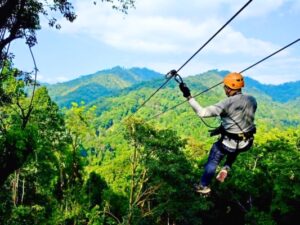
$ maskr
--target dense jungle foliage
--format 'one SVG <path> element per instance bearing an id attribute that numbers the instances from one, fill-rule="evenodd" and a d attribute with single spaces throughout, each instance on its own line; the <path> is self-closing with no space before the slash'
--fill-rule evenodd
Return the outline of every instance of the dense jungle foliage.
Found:
<path id="1" fill-rule="evenodd" d="M 300 205 L 300 149 L 299 82 L 286 84 L 279 87 L 262 85 L 253 80 L 248 80 L 248 85 L 245 91 L 255 96 L 259 104 L 256 120 L 258 130 L 253 148 L 239 157 L 225 183 L 213 182 L 211 196 L 202 196 L 194 193 L 193 186 L 200 178 L 211 145 L 216 139 L 208 136 L 208 130 L 189 107 L 185 104 L 159 117 L 153 117 L 158 113 L 166 110 L 183 100 L 176 83 L 172 82 L 155 96 L 147 105 L 137 112 L 140 105 L 161 84 L 161 80 L 147 81 L 160 75 L 145 69 L 135 68 L 125 72 L 117 66 L 110 75 L 99 73 L 60 85 L 34 88 L 35 81 L 30 78 L 30 74 L 17 70 L 12 64 L 13 54 L 9 52 L 10 43 L 18 39 L 23 39 L 29 48 L 37 44 L 36 30 L 41 29 L 41 15 L 53 27 L 60 29 L 57 17 L 63 17 L 70 23 L 77 18 L 70 0 L 0 0 L 0 190 L 0 224 L 7 225 L 79 225 L 83 224 L 96 225 L 153 225 L 157 224 L 188 225 L 227 225 L 231 224 L 264 225 L 290 225 L 297 224 Z M 190 77 L 186 80 L 193 93 L 199 92 L 221 80 L 223 75 L 217 71 L 211 71 L 207 74 Z M 134 7 L 134 0 L 95 0 L 90 3 L 95 4 L 102 2 L 111 4 L 112 8 L 127 13 L 128 9 Z M 225 97 L 220 88 L 199 97 L 198 101 L 205 106 L 214 103 Z M 210 119 L 205 121 L 213 126 L 218 126 L 218 120 Z M 69 106 L 64 108 L 58 106 Z"/>
<path id="2" fill-rule="evenodd" d="M 293 101 L 286 103 L 275 102 L 258 89 L 245 89 L 258 99 L 258 110 L 256 120 L 258 130 L 255 136 L 255 143 L 252 149 L 240 155 L 226 181 L 221 184 L 216 181 L 212 182 L 212 192 L 208 197 L 194 193 L 193 186 L 200 178 L 211 145 L 217 137 L 209 137 L 207 129 L 187 104 L 181 106 L 161 116 L 148 120 L 158 113 L 184 101 L 175 81 L 163 89 L 144 107 L 131 117 L 141 103 L 159 86 L 158 81 L 141 83 L 114 96 L 98 99 L 88 105 L 75 103 L 69 108 L 60 109 L 50 97 L 46 87 L 39 87 L 34 92 L 30 82 L 26 82 L 19 71 L 7 63 L 1 74 L 0 92 L 1 96 L 0 113 L 0 191 L 0 224 L 6 225 L 23 224 L 88 224 L 99 225 L 128 224 L 151 225 L 156 224 L 197 225 L 226 225 L 230 224 L 265 225 L 296 225 L 300 206 L 300 152 L 299 105 Z M 189 77 L 186 80 L 193 93 L 203 90 L 222 77 L 216 73 L 209 73 L 205 75 Z M 225 97 L 221 87 L 196 98 L 203 106 L 215 103 Z M 206 122 L 213 126 L 218 125 L 218 120 L 206 118 Z"/>

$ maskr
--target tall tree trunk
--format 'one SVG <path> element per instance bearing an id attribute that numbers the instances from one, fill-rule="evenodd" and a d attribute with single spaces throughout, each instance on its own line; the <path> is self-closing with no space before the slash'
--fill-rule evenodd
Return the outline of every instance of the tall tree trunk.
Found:
<path id="1" fill-rule="evenodd" d="M 27 159 L 28 156 L 33 152 L 33 148 L 32 143 L 28 140 L 27 146 L 23 150 L 22 152 L 19 152 L 19 155 L 16 155 L 16 149 L 15 143 L 5 143 L 6 147 L 6 148 L 3 153 L 0 157 L 0 172 L 1 170 L 0 177 L 0 187 L 3 186 L 4 182 L 7 180 L 8 176 L 14 172 L 15 171 L 21 168 L 21 167 Z"/>
<path id="2" fill-rule="evenodd" d="M 17 205 L 18 201 L 18 194 L 19 180 L 19 176 L 20 172 L 18 169 L 16 172 L 15 170 L 15 174 L 12 184 L 12 197 L 14 205 L 15 206 Z"/>
<path id="3" fill-rule="evenodd" d="M 3 37 L 0 41 L 0 53 L 3 53 L 4 48 L 15 39 L 23 37 L 23 34 L 20 33 L 22 20 L 21 16 L 24 12 L 26 0 L 9 0 L 1 7 L 0 8 L 0 29 L 7 29 L 8 33 L 7 37 L 3 36 Z M 9 20 L 12 24 L 7 24 L 8 22 Z M 0 63 L 2 59 L 3 58 L 0 58 Z"/>
<path id="4" fill-rule="evenodd" d="M 131 188 L 130 192 L 129 207 L 129 211 L 127 220 L 127 224 L 130 225 L 132 221 L 133 212 L 134 204 L 134 195 L 136 187 L 135 179 L 137 163 L 137 148 L 135 145 L 132 158 L 132 162 L 131 179 Z"/>
<path id="5" fill-rule="evenodd" d="M 22 191 L 21 200 L 21 204 L 23 204 L 24 197 L 25 193 L 25 177 L 23 178 L 22 187 Z"/>

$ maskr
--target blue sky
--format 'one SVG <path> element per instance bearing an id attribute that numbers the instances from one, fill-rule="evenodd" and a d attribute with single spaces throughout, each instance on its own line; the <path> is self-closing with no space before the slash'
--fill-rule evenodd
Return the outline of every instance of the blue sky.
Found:
<path id="1" fill-rule="evenodd" d="M 136 9 L 130 9 L 128 15 L 112 10 L 110 4 L 100 3 L 95 6 L 91 0 L 73 0 L 78 17 L 73 23 L 68 23 L 63 19 L 59 20 L 62 26 L 61 30 L 50 29 L 44 21 L 42 30 L 37 33 L 39 43 L 33 49 L 39 71 L 38 77 L 40 81 L 52 83 L 70 80 L 80 76 L 93 73 L 99 70 L 108 69 L 118 65 L 128 68 L 135 67 L 146 67 L 165 74 L 172 69 L 177 69 L 225 23 L 232 16 L 245 4 L 248 0 L 212 0 L 208 1 L 192 0 L 136 0 Z M 189 63 L 179 72 L 183 76 L 194 75 L 213 69 L 240 71 L 259 60 L 300 37 L 300 0 L 255 0 Z M 300 80 L 300 41 L 288 49 L 256 67 L 248 71 L 243 75 L 251 77 L 263 83 L 272 84 Z M 26 70 L 33 70 L 33 63 L 28 49 L 24 44 L 24 40 L 18 40 L 12 44 L 11 49 L 15 55 L 15 67 Z"/>

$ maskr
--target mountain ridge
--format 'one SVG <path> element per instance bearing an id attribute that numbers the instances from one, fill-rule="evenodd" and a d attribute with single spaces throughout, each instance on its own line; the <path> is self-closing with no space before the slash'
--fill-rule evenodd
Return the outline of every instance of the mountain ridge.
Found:
<path id="1" fill-rule="evenodd" d="M 90 103 L 99 98 L 117 95 L 125 91 L 125 92 L 146 86 L 153 88 L 157 88 L 163 84 L 164 75 L 158 72 L 144 67 L 143 68 L 135 67 L 127 69 L 123 67 L 117 66 L 110 69 L 101 70 L 91 74 L 81 76 L 73 80 L 68 81 L 51 85 L 46 85 L 53 100 L 58 103 L 60 107 L 70 107 L 72 102 L 81 102 Z M 278 85 L 263 84 L 256 80 L 249 77 L 245 77 L 246 86 L 245 90 L 251 90 L 251 92 L 258 92 L 269 96 L 274 101 L 284 103 L 296 100 L 300 95 L 300 81 L 289 82 Z M 201 79 L 201 82 L 207 82 L 206 86 L 207 88 L 214 85 L 218 82 L 222 81 L 223 77 L 230 71 L 214 69 L 203 73 L 183 77 L 185 82 L 189 83 L 190 87 L 193 88 L 193 81 Z M 172 85 L 170 81 L 168 85 Z"/>
<path id="2" fill-rule="evenodd" d="M 161 78 L 162 74 L 146 68 L 139 68 L 135 67 L 128 69 L 123 68 L 118 66 L 109 69 L 98 71 L 92 74 L 84 75 L 72 80 L 51 85 L 46 85 L 53 100 L 58 103 L 61 107 L 70 107 L 72 102 L 78 102 L 84 101 L 88 103 L 94 100 L 99 97 L 115 95 L 119 91 L 132 85 L 140 82 L 152 80 Z"/>

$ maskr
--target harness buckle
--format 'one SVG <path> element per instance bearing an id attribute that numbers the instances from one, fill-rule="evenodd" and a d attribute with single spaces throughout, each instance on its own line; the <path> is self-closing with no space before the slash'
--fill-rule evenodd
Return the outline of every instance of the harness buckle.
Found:
<path id="1" fill-rule="evenodd" d="M 247 139 L 244 133 L 240 133 L 236 135 L 243 140 L 246 140 Z"/>

